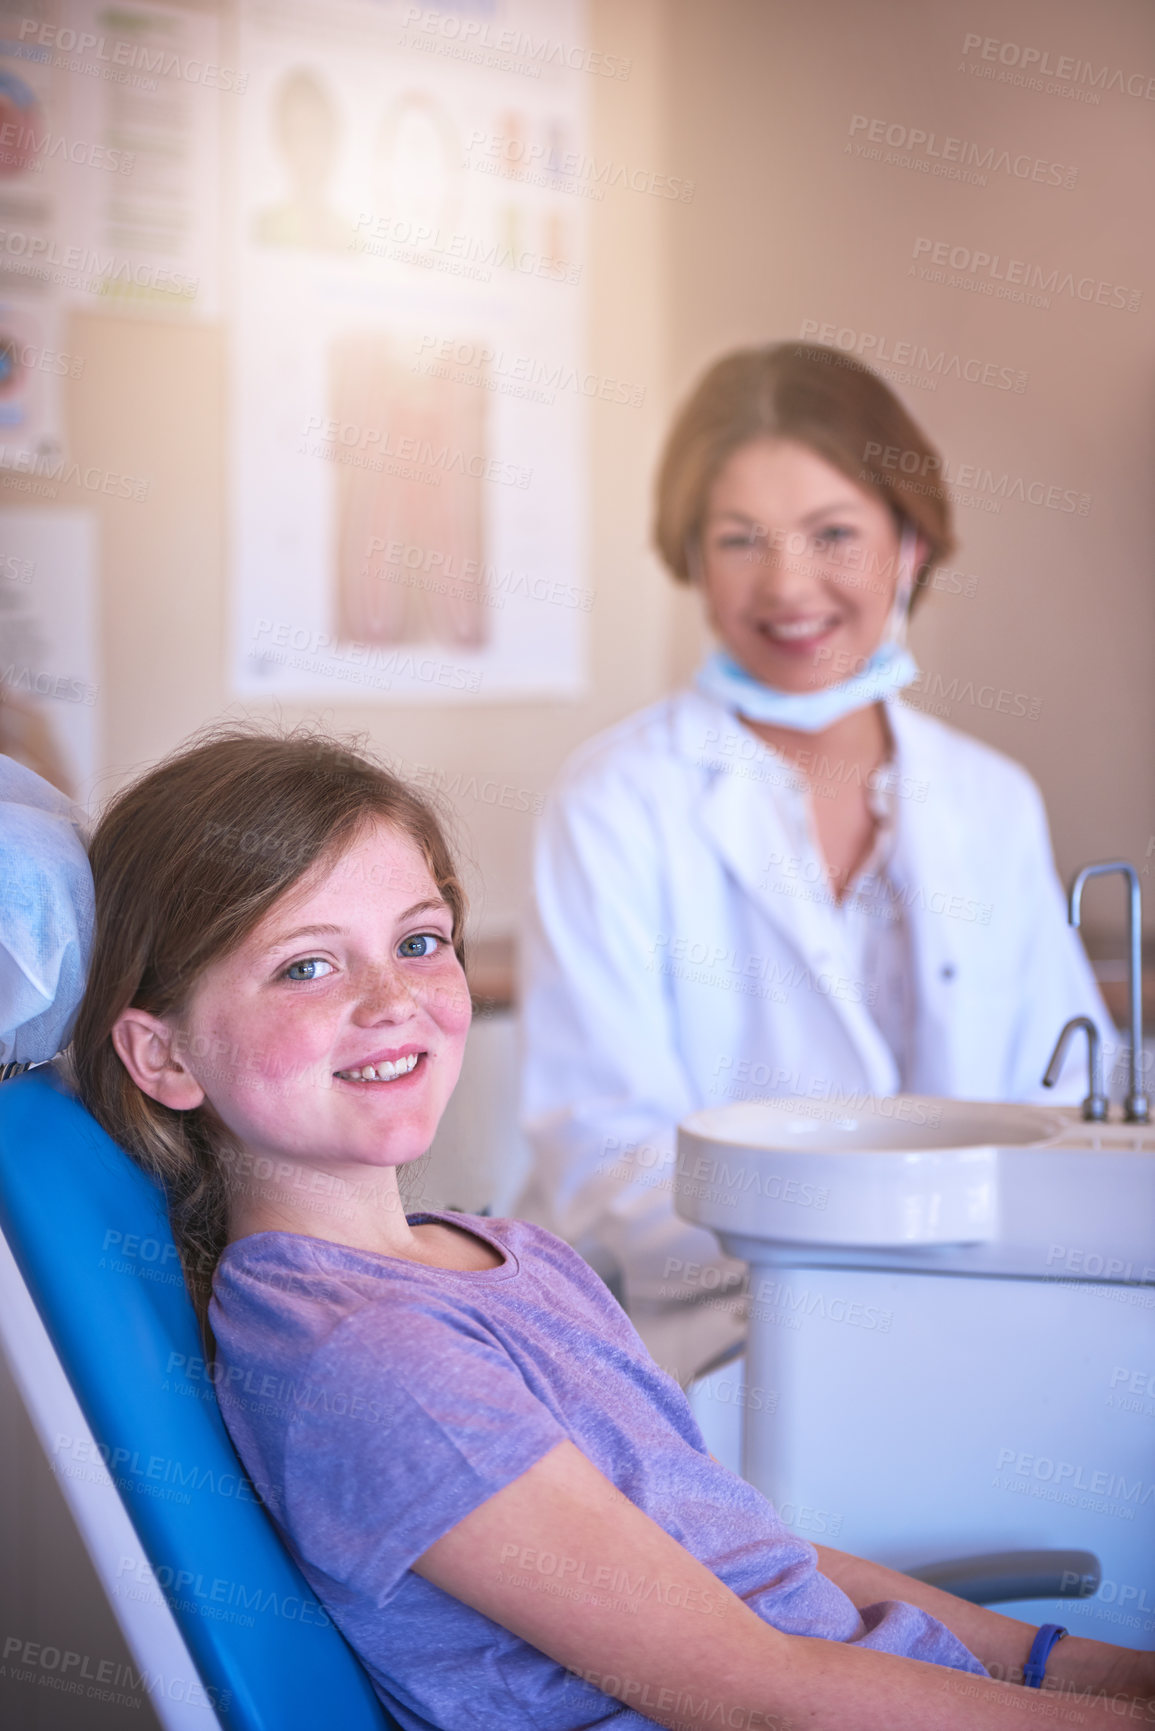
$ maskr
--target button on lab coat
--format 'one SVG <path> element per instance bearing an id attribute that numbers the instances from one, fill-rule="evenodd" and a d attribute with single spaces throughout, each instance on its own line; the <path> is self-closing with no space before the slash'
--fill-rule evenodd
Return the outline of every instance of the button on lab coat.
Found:
<path id="1" fill-rule="evenodd" d="M 974 1099 L 1071 1102 L 1087 1092 L 1085 1046 L 1073 1052 L 1055 1091 L 1041 1089 L 1041 1076 L 1061 1025 L 1072 1015 L 1090 1014 L 1107 1041 L 1112 1029 L 1080 942 L 1068 925 L 1040 794 L 1025 771 L 1002 754 L 895 700 L 886 707 L 895 746 L 896 832 L 890 871 L 908 920 L 915 1011 L 905 1078 L 870 1013 L 867 993 L 830 944 L 829 892 L 808 879 L 779 789 L 795 772 L 716 702 L 691 688 L 653 706 L 585 745 L 568 763 L 543 815 L 535 859 L 536 908 L 526 946 L 523 988 L 523 1118 L 535 1163 L 516 1210 L 575 1243 L 604 1272 L 617 1265 L 634 1320 L 675 1303 L 681 1311 L 739 1270 L 708 1231 L 675 1215 L 670 1180 L 677 1123 L 691 1111 L 735 1099 L 797 1094 L 822 1099 L 898 1091 Z M 696 1323 L 705 1357 L 742 1333 L 731 1305 Z"/>

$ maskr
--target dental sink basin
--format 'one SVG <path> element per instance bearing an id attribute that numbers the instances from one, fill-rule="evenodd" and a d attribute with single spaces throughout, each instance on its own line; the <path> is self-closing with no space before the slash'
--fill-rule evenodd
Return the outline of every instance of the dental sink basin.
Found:
<path id="1" fill-rule="evenodd" d="M 949 1557 L 1029 1547 L 1091 1549 L 1102 1563 L 1102 1601 L 1038 1601 L 1011 1613 L 1037 1622 L 1058 1621 L 1084 1636 L 1149 1646 L 1151 1616 L 1103 1625 L 1125 1592 L 1149 1608 L 1155 1597 L 1155 1484 L 1151 1468 L 1151 1424 L 1155 1414 L 1155 1125 L 1083 1121 L 1078 1109 L 897 1096 L 845 1100 L 767 1099 L 700 1110 L 680 1125 L 674 1191 L 678 1213 L 713 1230 L 725 1251 L 749 1264 L 742 1287 L 709 1262 L 669 1267 L 713 1305 L 742 1307 L 748 1330 L 744 1375 L 728 1365 L 704 1380 L 700 1411 L 740 1406 L 742 1471 L 799 1534 L 902 1569 Z"/>
<path id="2" fill-rule="evenodd" d="M 1028 1106 L 901 1096 L 864 1099 L 850 1108 L 801 1099 L 753 1102 L 699 1111 L 681 1125 L 675 1191 L 680 1212 L 722 1234 L 828 1246 L 905 1247 L 985 1242 L 998 1231 L 998 1150 L 1003 1148 L 1054 1144 L 1066 1127 L 1061 1113 Z"/>
<path id="3" fill-rule="evenodd" d="M 687 1118 L 679 1129 L 674 1191 L 679 1214 L 715 1231 L 729 1253 L 748 1261 L 955 1269 L 962 1273 L 1155 1281 L 1150 1223 L 1155 1217 L 1155 1125 L 1083 1122 L 1077 1110 L 908 1096 L 858 1098 L 849 1105 L 780 1098 L 705 1109 Z"/>
<path id="4" fill-rule="evenodd" d="M 825 1105 L 808 1099 L 773 1099 L 704 1110 L 686 1120 L 685 1128 L 725 1144 L 792 1151 L 916 1153 L 1035 1143 L 1061 1134 L 1067 1128 L 1064 1113 L 1039 1107 L 904 1095 L 859 1099 L 853 1107 Z M 1106 1126 L 1089 1126 L 1095 1132 Z"/>

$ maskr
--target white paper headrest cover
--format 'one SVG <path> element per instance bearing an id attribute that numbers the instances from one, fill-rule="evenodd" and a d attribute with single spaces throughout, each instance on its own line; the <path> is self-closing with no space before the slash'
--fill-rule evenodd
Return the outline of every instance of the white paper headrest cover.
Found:
<path id="1" fill-rule="evenodd" d="M 92 940 L 94 901 L 92 878 L 80 831 L 82 816 L 64 794 L 30 770 L 0 754 L 0 1063 L 48 1061 L 67 1044 L 84 988 Z"/>

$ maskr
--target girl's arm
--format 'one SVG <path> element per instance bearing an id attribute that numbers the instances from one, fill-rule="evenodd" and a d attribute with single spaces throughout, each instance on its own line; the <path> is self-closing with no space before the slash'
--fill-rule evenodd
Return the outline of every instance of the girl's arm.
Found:
<path id="1" fill-rule="evenodd" d="M 898 1600 L 922 1608 L 948 1627 L 981 1662 L 1001 1675 L 1018 1681 L 1038 1626 L 968 1602 L 881 1565 L 821 1546 L 817 1548 L 819 1571 L 841 1588 L 858 1608 L 884 1600 Z M 1074 1690 L 1155 1696 L 1155 1654 L 1132 1651 L 1085 1638 L 1067 1636 L 1051 1651 L 1045 1677 Z"/>
<path id="2" fill-rule="evenodd" d="M 1057 1705 L 1056 1696 L 833 1641 L 784 1635 L 756 1615 L 710 1571 L 612 1485 L 570 1441 L 560 1443 L 515 1481 L 483 1503 L 428 1549 L 413 1566 L 418 1573 L 644 1716 L 677 1731 L 726 1725 L 746 1731 L 848 1731 L 1008 1731 L 1061 1717 L 1063 1727 L 1099 1727 L 1118 1719 L 1107 1702 Z M 611 1586 L 628 1576 L 635 1611 L 615 1599 Z M 549 1556 L 549 1571 L 538 1569 L 538 1559 Z M 1155 1702 L 1146 1723 L 1155 1725 Z"/>

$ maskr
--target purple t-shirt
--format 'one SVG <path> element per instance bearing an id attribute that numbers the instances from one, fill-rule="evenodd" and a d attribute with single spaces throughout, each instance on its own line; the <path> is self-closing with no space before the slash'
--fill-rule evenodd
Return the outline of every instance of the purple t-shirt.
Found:
<path id="1" fill-rule="evenodd" d="M 571 1440 L 605 1476 L 768 1622 L 783 1632 L 823 1637 L 983 1674 L 983 1668 L 945 1627 L 920 1609 L 890 1601 L 861 1612 L 817 1570 L 815 1549 L 789 1532 L 761 1493 L 711 1459 L 679 1384 L 658 1368 L 607 1287 L 572 1248 L 542 1228 L 516 1221 L 421 1212 L 410 1217 L 466 1227 L 504 1254 L 502 1267 L 470 1272 L 440 1269 L 295 1234 L 265 1231 L 230 1244 L 217 1269 L 209 1318 L 218 1346 L 217 1394 L 232 1439 L 310 1585 L 364 1663 L 382 1700 L 407 1731 L 563 1731 L 607 1724 L 620 1731 L 654 1723 L 413 1572 L 412 1565 L 437 1539 L 566 1438 Z M 529 1591 L 619 1599 L 624 1616 L 650 1586 L 594 1568 L 527 1554 L 513 1545 L 503 1563 Z"/>

